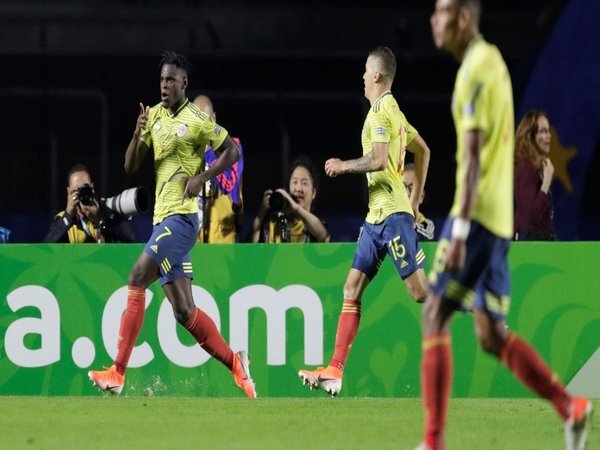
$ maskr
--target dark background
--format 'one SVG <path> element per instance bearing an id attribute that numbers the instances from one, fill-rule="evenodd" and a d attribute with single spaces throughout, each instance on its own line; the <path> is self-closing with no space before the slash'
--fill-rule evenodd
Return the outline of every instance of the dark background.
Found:
<path id="1" fill-rule="evenodd" d="M 333 241 L 353 240 L 367 209 L 365 177 L 350 175 L 327 180 L 321 167 L 328 157 L 354 158 L 361 155 L 360 132 L 369 105 L 363 97 L 362 75 L 367 52 L 376 45 L 387 45 L 397 54 L 398 70 L 393 90 L 402 110 L 433 150 L 423 212 L 440 225 L 451 205 L 454 188 L 455 137 L 450 112 L 450 98 L 457 64 L 432 46 L 429 23 L 434 1 L 293 2 L 259 1 L 75 1 L 55 2 L 24 1 L 0 4 L 0 50 L 2 57 L 0 92 L 3 108 L 0 132 L 2 137 L 0 207 L 0 224 L 13 230 L 13 242 L 41 242 L 55 213 L 65 208 L 66 173 L 78 161 L 89 166 L 100 194 L 108 197 L 136 184 L 154 188 L 151 158 L 146 160 L 140 173 L 130 178 L 123 173 L 124 153 L 136 123 L 140 102 L 152 105 L 159 101 L 159 55 L 164 49 L 185 53 L 192 62 L 188 97 L 204 93 L 212 98 L 220 123 L 242 141 L 245 160 L 244 193 L 247 230 L 265 189 L 286 185 L 288 163 L 301 154 L 310 156 L 322 171 L 315 212 L 329 222 Z M 481 30 L 487 39 L 498 45 L 507 61 L 513 80 L 517 108 L 537 54 L 564 2 L 513 1 L 485 2 Z M 151 214 L 134 218 L 139 241 L 145 241 L 150 232 Z"/>

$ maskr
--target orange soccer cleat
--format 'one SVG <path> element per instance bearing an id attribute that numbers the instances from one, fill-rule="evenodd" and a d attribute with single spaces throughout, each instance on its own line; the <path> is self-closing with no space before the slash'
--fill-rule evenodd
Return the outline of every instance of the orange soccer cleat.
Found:
<path id="1" fill-rule="evenodd" d="M 105 367 L 106 370 L 100 371 L 89 371 L 88 376 L 95 386 L 97 386 L 100 390 L 105 391 L 117 396 L 122 392 L 125 380 L 125 376 L 120 374 L 116 371 L 116 366 L 112 365 L 110 368 Z"/>
<path id="2" fill-rule="evenodd" d="M 255 389 L 255 385 L 251 377 L 249 369 L 249 359 L 247 353 L 244 351 L 240 351 L 234 354 L 232 371 L 236 385 L 242 389 L 248 397 L 254 399 L 258 397 Z"/>

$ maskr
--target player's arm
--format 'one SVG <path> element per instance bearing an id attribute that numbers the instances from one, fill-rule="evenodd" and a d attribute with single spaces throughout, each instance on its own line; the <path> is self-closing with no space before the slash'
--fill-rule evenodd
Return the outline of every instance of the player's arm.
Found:
<path id="1" fill-rule="evenodd" d="M 200 191 L 204 183 L 220 174 L 226 169 L 232 166 L 235 162 L 239 160 L 241 154 L 238 146 L 232 138 L 228 135 L 220 146 L 215 151 L 218 157 L 214 165 L 197 175 L 188 179 L 184 193 L 184 200 L 189 197 L 196 197 Z"/>
<path id="2" fill-rule="evenodd" d="M 325 171 L 328 176 L 335 177 L 342 174 L 351 173 L 364 173 L 383 170 L 386 168 L 389 148 L 389 144 L 376 142 L 372 146 L 372 150 L 368 153 L 357 159 L 345 160 L 341 160 L 337 158 L 333 158 L 326 161 L 325 166 Z"/>
<path id="3" fill-rule="evenodd" d="M 464 137 L 465 152 L 464 156 L 465 160 L 465 170 L 463 174 L 461 198 L 458 216 L 454 218 L 450 245 L 446 257 L 445 268 L 449 271 L 459 271 L 464 265 L 466 254 L 466 241 L 470 227 L 470 220 L 474 204 L 475 204 L 480 174 L 480 155 L 484 140 L 484 135 L 482 130 L 467 130 Z"/>
<path id="4" fill-rule="evenodd" d="M 430 158 L 430 149 L 424 140 L 418 133 L 407 146 L 407 150 L 414 155 L 415 174 L 415 178 L 410 200 L 412 208 L 415 214 L 415 218 L 418 218 L 419 203 L 425 186 Z"/>
<path id="5" fill-rule="evenodd" d="M 126 151 L 124 167 L 126 173 L 131 174 L 137 172 L 142 162 L 148 153 L 149 148 L 141 138 L 142 133 L 146 126 L 149 114 L 149 107 L 140 103 L 140 113 L 138 117 L 135 130 Z"/>

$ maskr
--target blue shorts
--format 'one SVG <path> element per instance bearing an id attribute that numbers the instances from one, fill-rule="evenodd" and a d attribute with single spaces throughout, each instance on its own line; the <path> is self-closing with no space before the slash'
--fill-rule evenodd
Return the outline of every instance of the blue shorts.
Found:
<path id="1" fill-rule="evenodd" d="M 505 318 L 510 308 L 510 278 L 507 259 L 509 240 L 496 236 L 477 222 L 472 222 L 466 245 L 466 259 L 464 267 L 460 272 L 446 272 L 444 266 L 445 254 L 449 246 L 453 219 L 449 218 L 444 226 L 436 252 L 432 268 L 429 274 L 428 282 L 430 290 L 448 300 L 456 303 L 457 308 L 461 308 L 469 310 L 478 309 L 485 311 L 495 320 L 501 320 Z"/>
<path id="2" fill-rule="evenodd" d="M 375 276 L 388 252 L 396 269 L 403 280 L 420 268 L 424 267 L 426 261 L 424 251 L 418 246 L 418 238 L 413 226 L 414 220 L 413 216 L 407 213 L 394 213 L 389 216 L 381 223 L 376 225 L 364 222 L 358 237 L 358 243 L 353 262 L 351 267 L 366 274 L 371 281 Z"/>
<path id="3" fill-rule="evenodd" d="M 178 278 L 186 277 L 193 280 L 193 273 L 190 252 L 196 242 L 199 225 L 197 213 L 184 215 L 180 214 L 170 216 L 154 226 L 152 234 L 143 251 L 157 264 L 160 272 L 159 278 L 161 286 Z"/>

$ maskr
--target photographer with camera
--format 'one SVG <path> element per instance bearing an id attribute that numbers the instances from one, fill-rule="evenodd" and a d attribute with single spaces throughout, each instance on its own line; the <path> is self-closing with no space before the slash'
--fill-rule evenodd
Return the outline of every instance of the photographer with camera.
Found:
<path id="1" fill-rule="evenodd" d="M 102 243 L 106 242 L 113 243 L 121 242 L 125 243 L 134 242 L 135 238 L 134 231 L 126 215 L 120 214 L 105 207 L 103 202 L 96 198 L 94 190 L 94 185 L 87 167 L 82 164 L 77 164 L 68 172 L 67 201 L 66 209 L 55 215 L 49 231 L 44 240 L 45 243 L 89 243 L 93 242 Z"/>
<path id="2" fill-rule="evenodd" d="M 252 242 L 277 243 L 288 243 L 329 242 L 330 235 L 325 223 L 311 212 L 312 204 L 316 197 L 318 181 L 314 165 L 308 158 L 300 157 L 293 162 L 290 169 L 289 186 L 289 192 L 282 188 L 274 190 L 265 190 L 259 211 L 253 222 L 252 231 Z"/>

